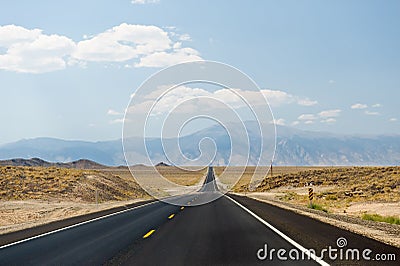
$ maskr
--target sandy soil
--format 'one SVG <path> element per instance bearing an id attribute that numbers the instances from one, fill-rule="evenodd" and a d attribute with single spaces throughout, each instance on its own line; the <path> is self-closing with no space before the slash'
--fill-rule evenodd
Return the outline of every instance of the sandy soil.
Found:
<path id="1" fill-rule="evenodd" d="M 55 221 L 128 204 L 151 198 L 136 182 L 127 168 L 114 168 L 95 170 L 69 169 L 50 167 L 23 167 L 5 166 L 0 168 L 0 234 L 20 230 Z M 207 168 L 197 171 L 184 171 L 175 167 L 157 167 L 158 171 L 171 182 L 180 185 L 178 191 L 173 190 L 166 186 L 166 196 L 199 189 L 204 181 Z M 153 180 L 153 174 L 148 177 Z M 141 169 L 146 172 L 148 168 Z M 96 205 L 96 194 L 98 203 Z"/>
<path id="2" fill-rule="evenodd" d="M 279 207 L 294 211 L 300 214 L 308 216 L 321 221 L 377 240 L 400 248 L 400 226 L 384 223 L 363 220 L 357 217 L 361 212 L 371 212 L 386 215 L 388 214 L 393 215 L 399 214 L 400 204 L 398 203 L 355 203 L 347 208 L 348 212 L 344 214 L 332 213 L 327 213 L 307 208 L 303 205 L 294 204 L 278 200 L 279 196 L 283 194 L 277 190 L 272 192 L 235 193 L 239 195 L 245 195 L 252 198 L 272 204 Z"/>
<path id="3" fill-rule="evenodd" d="M 354 216 L 359 216 L 364 213 L 377 214 L 381 215 L 382 216 L 400 216 L 400 202 L 390 203 L 368 202 L 362 202 L 360 203 L 355 203 L 346 208 L 346 213 L 347 213 Z"/>
<path id="4" fill-rule="evenodd" d="M 102 203 L 97 205 L 92 203 L 72 202 L 50 201 L 33 200 L 15 201 L 0 201 L 0 234 L 4 234 L 9 232 L 16 231 L 63 219 L 81 215 L 120 206 L 122 206 L 136 202 L 142 201 L 144 199 L 134 199 L 136 200 L 124 201 L 118 201 Z"/>

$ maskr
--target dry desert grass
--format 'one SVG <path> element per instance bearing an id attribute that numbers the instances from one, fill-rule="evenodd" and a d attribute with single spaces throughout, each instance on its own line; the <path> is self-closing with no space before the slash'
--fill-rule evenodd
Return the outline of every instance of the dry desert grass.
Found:
<path id="1" fill-rule="evenodd" d="M 127 168 L 110 168 L 99 170 L 93 170 L 71 169 L 51 167 L 23 167 L 5 166 L 0 168 L 0 234 L 32 227 L 40 224 L 110 208 L 128 204 L 136 201 L 152 198 L 137 183 Z M 157 170 L 170 181 L 185 186 L 196 184 L 203 180 L 207 169 L 199 171 L 185 171 L 178 168 L 160 166 Z M 96 205 L 96 193 L 98 203 Z"/>
<path id="2" fill-rule="evenodd" d="M 267 175 L 255 192 L 268 194 L 272 198 L 305 206 L 309 203 L 308 196 L 308 185 L 311 184 L 314 189 L 314 202 L 322 208 L 330 212 L 339 213 L 347 213 L 360 217 L 362 214 L 375 212 L 381 215 L 391 215 L 400 216 L 400 167 L 313 167 L 309 168 L 305 167 L 274 167 L 273 176 Z M 249 184 L 253 169 L 249 168 L 232 190 L 235 192 L 249 193 Z M 375 204 L 379 204 L 380 208 L 375 208 Z M 217 168 L 217 172 L 222 170 Z"/>
<path id="3" fill-rule="evenodd" d="M 165 178 L 173 183 L 183 186 L 190 186 L 195 185 L 204 180 L 205 176 L 207 172 L 207 167 L 197 171 L 194 167 L 188 167 L 187 170 L 172 166 L 157 166 L 156 168 L 159 174 Z M 152 175 L 153 171 L 151 167 L 141 167 L 134 170 L 145 176 L 147 174 L 150 178 L 155 177 Z"/>
<path id="4" fill-rule="evenodd" d="M 248 191 L 250 182 L 253 176 L 255 170 L 255 166 L 246 166 L 244 171 L 239 180 L 232 189 L 232 191 L 237 192 L 244 192 Z M 321 169 L 325 168 L 323 167 L 296 166 L 274 166 L 272 170 L 272 176 L 275 177 L 280 175 L 292 173 L 296 173 L 302 171 Z M 214 168 L 215 174 L 219 177 L 225 170 L 227 173 L 225 179 L 219 180 L 223 183 L 228 183 L 232 184 L 236 181 L 232 177 L 240 175 L 244 167 L 227 167 L 219 166 Z M 270 167 L 266 166 L 261 167 L 263 172 L 268 173 L 266 176 L 260 177 L 263 179 L 271 177 Z"/>
<path id="5" fill-rule="evenodd" d="M 94 202 L 97 190 L 99 202 L 114 200 L 129 200 L 135 198 L 142 198 L 147 195 L 134 180 L 133 178 L 123 175 L 119 175 L 120 171 L 113 172 L 111 171 L 89 170 L 59 168 L 53 167 L 48 168 L 40 167 L 23 167 L 5 166 L 0 168 L 0 200 L 15 200 L 38 199 L 42 200 L 53 199 L 87 202 Z"/>

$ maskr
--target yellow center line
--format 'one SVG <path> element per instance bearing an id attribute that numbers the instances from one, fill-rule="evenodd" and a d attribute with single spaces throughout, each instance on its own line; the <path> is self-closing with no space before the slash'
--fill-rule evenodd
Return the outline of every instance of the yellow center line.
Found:
<path id="1" fill-rule="evenodd" d="M 176 214 L 171 214 L 168 218 L 168 219 L 172 219 L 175 215 Z"/>
<path id="2" fill-rule="evenodd" d="M 151 230 L 143 236 L 144 239 L 147 238 L 155 232 L 155 230 L 153 229 Z"/>
<path id="3" fill-rule="evenodd" d="M 180 209 L 183 210 L 184 209 L 183 205 Z"/>

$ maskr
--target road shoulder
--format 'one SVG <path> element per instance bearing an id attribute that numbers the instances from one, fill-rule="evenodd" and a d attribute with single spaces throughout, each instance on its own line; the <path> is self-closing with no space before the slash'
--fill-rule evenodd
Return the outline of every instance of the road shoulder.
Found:
<path id="1" fill-rule="evenodd" d="M 321 211 L 310 209 L 304 206 L 298 206 L 293 204 L 271 199 L 259 193 L 232 193 L 233 195 L 244 196 L 254 199 L 258 201 L 267 203 L 277 207 L 297 213 L 317 220 L 349 231 L 381 242 L 390 245 L 400 248 L 400 226 L 391 224 L 368 221 L 353 217 L 343 215 L 328 213 Z"/>

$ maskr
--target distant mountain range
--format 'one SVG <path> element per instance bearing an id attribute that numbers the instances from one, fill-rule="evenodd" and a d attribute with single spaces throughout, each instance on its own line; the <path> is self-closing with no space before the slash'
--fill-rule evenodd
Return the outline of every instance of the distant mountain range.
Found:
<path id="1" fill-rule="evenodd" d="M 279 165 L 400 165 L 400 135 L 361 136 L 351 135 L 342 135 L 319 132 L 304 131 L 288 127 L 277 126 L 277 143 L 274 164 Z M 26 139 L 0 146 L 0 160 L 4 160 L 16 158 L 39 158 L 52 162 L 72 162 L 83 158 L 104 165 L 114 166 L 126 165 L 123 153 L 121 140 L 95 142 L 79 141 L 72 141 L 50 138 L 36 138 L 34 139 Z M 200 153 L 198 146 L 199 140 L 205 137 L 213 138 L 218 150 L 215 161 L 215 165 L 223 165 L 228 162 L 230 154 L 230 140 L 224 129 L 219 126 L 213 126 L 179 139 L 180 147 L 187 158 L 196 158 Z M 150 156 L 154 162 L 164 162 L 169 163 L 163 152 L 160 139 L 148 139 L 147 148 Z M 257 148 L 262 138 L 251 132 L 256 125 L 250 122 L 247 126 L 252 145 L 249 163 L 255 165 L 258 152 Z M 136 164 L 145 163 L 146 151 L 136 147 L 140 147 L 139 143 L 144 140 L 133 138 L 129 140 L 130 149 L 135 151 L 134 156 Z M 171 157 L 179 158 L 177 150 Z M 168 139 L 167 143 L 177 141 L 176 139 Z M 230 137 L 237 137 L 234 131 Z M 269 165 L 269 161 L 263 164 Z M 181 163 L 178 158 L 177 164 Z M 246 146 L 245 141 L 242 146 Z"/>
<path id="2" fill-rule="evenodd" d="M 24 159 L 20 158 L 15 158 L 17 159 L 1 160 L 0 161 L 0 166 L 20 166 L 43 167 L 59 167 L 64 168 L 87 169 L 103 169 L 108 167 L 89 160 L 83 159 L 66 163 L 56 162 L 50 162 L 43 160 L 39 158 Z"/>

